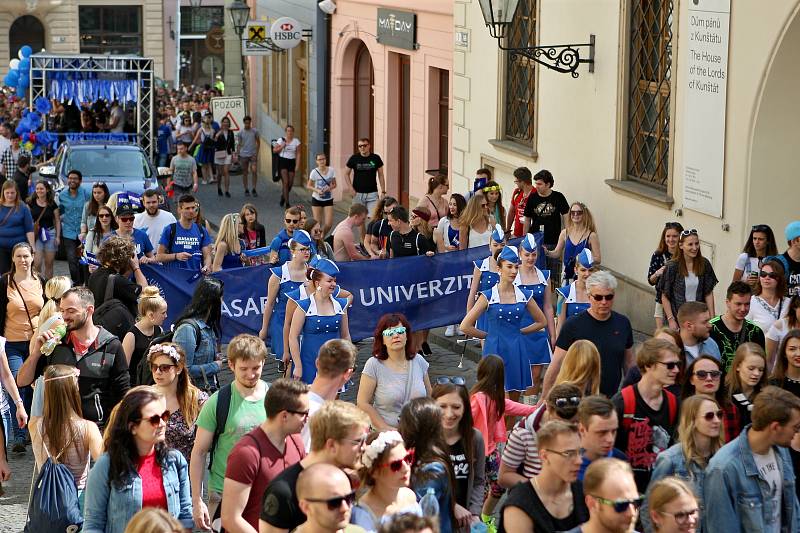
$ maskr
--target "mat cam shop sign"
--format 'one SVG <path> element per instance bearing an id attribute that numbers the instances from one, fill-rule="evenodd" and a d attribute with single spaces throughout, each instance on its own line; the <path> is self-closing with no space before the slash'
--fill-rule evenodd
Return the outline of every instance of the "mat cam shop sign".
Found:
<path id="1" fill-rule="evenodd" d="M 419 46 L 416 40 L 416 13 L 399 11 L 387 9 L 378 9 L 377 22 L 377 36 L 378 40 L 381 44 L 411 50 L 416 50 Z"/>

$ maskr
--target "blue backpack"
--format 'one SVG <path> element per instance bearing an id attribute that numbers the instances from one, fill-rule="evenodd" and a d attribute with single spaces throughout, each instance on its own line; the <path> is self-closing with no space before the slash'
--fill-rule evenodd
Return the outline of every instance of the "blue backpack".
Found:
<path id="1" fill-rule="evenodd" d="M 66 465 L 56 462 L 63 451 L 57 455 L 54 461 L 45 445 L 45 451 L 48 456 L 36 480 L 28 511 L 27 521 L 24 528 L 24 533 L 61 532 L 73 533 L 80 530 L 84 521 L 79 502 L 75 481 L 72 473 Z"/>

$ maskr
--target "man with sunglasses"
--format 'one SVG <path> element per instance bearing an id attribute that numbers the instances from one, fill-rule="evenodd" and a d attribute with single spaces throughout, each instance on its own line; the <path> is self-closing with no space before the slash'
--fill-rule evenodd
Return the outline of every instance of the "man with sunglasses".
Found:
<path id="1" fill-rule="evenodd" d="M 257 533 L 262 496 L 270 482 L 288 467 L 305 458 L 305 450 L 299 434 L 308 420 L 308 385 L 300 381 L 281 378 L 273 382 L 266 394 L 265 400 L 266 420 L 241 438 L 231 451 L 227 459 L 221 508 L 222 526 L 226 531 L 240 533 Z"/>
<path id="2" fill-rule="evenodd" d="M 543 396 L 546 396 L 555 381 L 567 351 L 574 342 L 581 339 L 592 341 L 600 353 L 601 367 L 601 375 L 600 392 L 609 397 L 613 396 L 619 388 L 623 370 L 627 371 L 635 362 L 633 347 L 633 334 L 631 324 L 627 317 L 612 310 L 617 282 L 616 278 L 608 272 L 598 271 L 589 276 L 586 285 L 590 305 L 589 309 L 568 319 L 561 328 L 551 362 L 547 369 L 543 382 Z"/>
<path id="3" fill-rule="evenodd" d="M 273 239 L 270 245 L 269 262 L 275 266 L 280 266 L 291 259 L 291 252 L 288 245 L 289 240 L 291 239 L 296 229 L 302 229 L 300 224 L 301 218 L 301 213 L 299 207 L 293 206 L 287 208 L 284 213 L 284 227 Z"/>
<path id="4" fill-rule="evenodd" d="M 311 437 L 311 451 L 304 459 L 288 468 L 272 481 L 264 494 L 259 526 L 260 533 L 289 532 L 307 521 L 304 508 L 300 506 L 297 492 L 299 475 L 314 465 L 326 464 L 338 469 L 355 469 L 364 450 L 370 422 L 367 415 L 351 403 L 336 400 L 325 402 L 309 421 Z"/>
<path id="5" fill-rule="evenodd" d="M 638 383 L 625 387 L 612 398 L 621 425 L 616 435 L 616 447 L 628 456 L 639 491 L 643 494 L 647 488 L 655 462 L 656 456 L 671 445 L 677 422 L 677 398 L 665 389 L 674 384 L 680 371 L 680 350 L 674 343 L 661 339 L 651 338 L 644 342 L 640 348 L 636 357 L 636 363 L 642 374 L 642 378 Z"/>
<path id="6" fill-rule="evenodd" d="M 135 211 L 129 202 L 118 203 L 115 217 L 118 225 L 118 229 L 113 231 L 111 235 L 117 235 L 125 238 L 129 240 L 134 244 L 136 256 L 140 264 L 147 264 L 155 261 L 153 247 L 148 236 L 144 231 L 134 228 Z"/>
<path id="7" fill-rule="evenodd" d="M 330 464 L 315 464 L 300 474 L 297 483 L 300 510 L 307 515 L 307 522 L 296 529 L 296 533 L 363 533 L 365 529 L 350 523 L 351 510 L 355 502 L 355 493 L 351 487 L 349 477 L 340 469 Z"/>
<path id="8" fill-rule="evenodd" d="M 384 174 L 384 164 L 380 156 L 372 152 L 369 138 L 360 138 L 357 143 L 357 152 L 348 159 L 344 176 L 347 190 L 353 192 L 353 203 L 365 205 L 370 214 L 379 198 L 384 196 L 386 189 Z"/>
<path id="9" fill-rule="evenodd" d="M 589 513 L 589 520 L 580 526 L 570 530 L 565 533 L 630 533 L 634 528 L 638 515 L 638 510 L 643 502 L 635 483 L 630 465 L 622 460 L 611 458 L 603 458 L 593 462 L 588 468 L 583 479 L 583 491 L 585 500 Z"/>
<path id="10" fill-rule="evenodd" d="M 701 355 L 709 355 L 721 361 L 721 356 L 719 348 L 715 340 L 710 337 L 711 326 L 709 309 L 705 302 L 687 302 L 680 307 L 677 315 L 677 320 L 680 326 L 679 333 L 684 346 L 685 364 L 689 365 Z"/>
<path id="11" fill-rule="evenodd" d="M 726 311 L 710 320 L 710 336 L 716 343 L 720 350 L 724 371 L 729 372 L 736 351 L 741 344 L 748 342 L 753 342 L 765 349 L 765 335 L 759 326 L 745 317 L 749 314 L 752 294 L 752 287 L 744 281 L 735 281 L 730 284 L 727 290 L 725 299 Z"/>
<path id="12" fill-rule="evenodd" d="M 752 424 L 746 427 L 737 438 L 724 445 L 711 459 L 706 470 L 702 498 L 704 502 L 704 530 L 709 532 L 742 533 L 760 532 L 769 533 L 795 533 L 800 531 L 800 507 L 796 494 L 796 475 L 788 448 L 796 434 L 800 431 L 800 398 L 789 392 L 774 386 L 767 386 L 756 396 L 751 414 Z"/>

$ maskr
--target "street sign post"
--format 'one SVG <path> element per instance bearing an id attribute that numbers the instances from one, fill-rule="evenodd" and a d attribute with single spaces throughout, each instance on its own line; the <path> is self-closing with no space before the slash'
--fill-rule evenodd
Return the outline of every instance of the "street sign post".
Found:
<path id="1" fill-rule="evenodd" d="M 243 128 L 243 120 L 246 113 L 245 102 L 244 97 L 238 96 L 232 97 L 216 97 L 211 99 L 210 106 L 214 120 L 219 124 L 222 119 L 227 117 L 230 121 L 232 131 L 236 132 Z"/>

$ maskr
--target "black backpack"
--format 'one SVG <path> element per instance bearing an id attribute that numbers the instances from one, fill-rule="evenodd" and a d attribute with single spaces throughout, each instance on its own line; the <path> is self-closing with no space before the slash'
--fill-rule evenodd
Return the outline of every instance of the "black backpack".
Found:
<path id="1" fill-rule="evenodd" d="M 176 237 L 177 231 L 177 222 L 168 225 L 169 229 L 169 239 L 167 249 L 167 253 L 173 253 L 173 245 Z M 201 242 L 207 231 L 204 227 L 196 223 L 192 224 L 198 227 L 201 233 Z"/>
<path id="2" fill-rule="evenodd" d="M 174 333 L 181 324 L 188 323 L 193 327 L 196 341 L 195 347 L 195 351 L 199 348 L 201 340 L 201 331 L 197 322 L 191 319 L 186 319 L 172 325 L 171 329 L 152 339 L 147 347 L 166 342 L 173 342 Z M 138 364 L 135 373 L 135 380 L 137 385 L 153 385 L 154 381 L 152 375 L 149 362 L 146 354 L 144 354 Z"/>
<path id="3" fill-rule="evenodd" d="M 93 316 L 94 323 L 101 326 L 119 339 L 123 339 L 126 333 L 129 332 L 135 323 L 135 318 L 124 304 L 118 299 L 113 297 L 113 293 L 116 276 L 116 274 L 110 274 L 107 283 L 103 302 L 95 310 Z"/>

